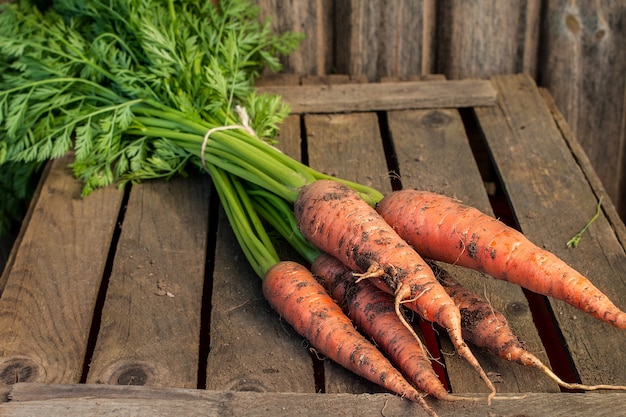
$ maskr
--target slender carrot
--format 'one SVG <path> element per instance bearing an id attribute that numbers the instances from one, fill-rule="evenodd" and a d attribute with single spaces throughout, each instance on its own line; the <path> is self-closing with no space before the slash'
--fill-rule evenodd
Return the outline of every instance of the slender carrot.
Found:
<path id="1" fill-rule="evenodd" d="M 463 336 L 465 340 L 479 347 L 485 348 L 506 360 L 518 363 L 522 365 L 537 368 L 543 372 L 556 383 L 564 388 L 576 390 L 626 390 L 626 386 L 612 385 L 589 385 L 565 382 L 524 346 L 524 342 L 518 337 L 514 333 L 503 314 L 496 310 L 487 300 L 471 291 L 452 278 L 448 272 L 433 262 L 427 261 L 437 278 L 460 309 Z"/>
<path id="2" fill-rule="evenodd" d="M 509 281 L 537 293 L 560 299 L 585 312 L 620 329 L 626 329 L 626 314 L 613 304 L 606 295 L 593 285 L 590 281 L 553 254 L 536 246 L 521 233 L 507 226 L 498 220 L 451 198 L 427 192 L 412 190 L 401 190 L 389 194 L 377 205 L 377 210 L 396 232 L 417 250 L 424 257 L 472 268 L 486 273 L 496 278 Z"/>
<path id="3" fill-rule="evenodd" d="M 351 269 L 359 271 L 363 278 L 371 278 L 375 285 L 395 296 L 395 309 L 399 319 L 404 320 L 400 308 L 400 304 L 405 304 L 426 320 L 437 323 L 446 329 L 457 352 L 469 362 L 479 374 L 492 393 L 488 397 L 489 403 L 495 394 L 495 388 L 478 362 L 462 338 L 459 309 L 445 292 L 421 257 L 405 242 L 401 239 L 376 211 L 347 186 L 334 181 L 320 180 L 302 188 L 294 205 L 294 211 L 298 226 L 304 236 L 322 250 L 334 256 Z"/>
<path id="4" fill-rule="evenodd" d="M 338 260 L 327 254 L 322 254 L 311 264 L 311 270 L 335 301 L 342 307 L 357 328 L 364 334 L 370 337 L 398 368 L 418 389 L 439 399 L 448 401 L 465 400 L 475 401 L 480 399 L 475 397 L 460 397 L 449 393 L 442 384 L 432 367 L 428 354 L 423 348 L 421 344 L 415 340 L 416 335 L 408 331 L 402 322 L 398 318 L 395 312 L 393 297 L 386 292 L 379 289 L 373 284 L 366 280 L 355 282 L 351 270 Z"/>
<path id="5" fill-rule="evenodd" d="M 316 280 L 308 269 L 298 263 L 290 261 L 281 261 L 267 271 L 262 286 L 264 296 L 274 309 L 302 336 L 308 339 L 314 347 L 327 357 L 358 375 L 382 386 L 388 390 L 419 404 L 432 416 L 436 415 L 425 401 L 422 394 L 409 384 L 406 380 L 380 352 L 356 330 L 350 320 Z"/>

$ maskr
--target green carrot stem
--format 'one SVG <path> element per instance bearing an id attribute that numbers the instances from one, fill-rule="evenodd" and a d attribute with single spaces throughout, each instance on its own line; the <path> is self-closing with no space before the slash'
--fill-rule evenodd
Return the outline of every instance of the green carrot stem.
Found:
<path id="1" fill-rule="evenodd" d="M 598 201 L 595 214 L 579 232 L 569 240 L 566 244 L 568 248 L 577 248 L 583 235 L 594 221 L 599 217 L 601 211 L 602 195 Z"/>
<path id="2" fill-rule="evenodd" d="M 286 201 L 275 195 L 265 190 L 254 188 L 250 188 L 248 192 L 256 210 L 261 216 L 265 220 L 308 262 L 311 263 L 320 256 L 321 251 L 304 237 L 297 226 L 293 209 Z"/>
<path id="3" fill-rule="evenodd" d="M 279 262 L 279 258 L 260 220 L 253 209 L 248 197 L 237 177 L 233 176 L 213 165 L 208 165 L 207 169 L 210 174 L 227 217 L 237 240 L 247 260 L 257 275 L 262 279 L 269 268 Z"/>
<path id="4" fill-rule="evenodd" d="M 206 139 L 205 160 L 212 154 L 225 158 L 227 162 L 222 163 L 216 162 L 221 168 L 241 177 L 285 198 L 293 204 L 300 188 L 318 179 L 333 179 L 349 186 L 359 193 L 363 199 L 373 206 L 384 196 L 373 188 L 354 182 L 338 178 L 322 173 L 299 162 L 272 146 L 246 132 L 243 128 L 214 132 Z M 126 133 L 144 136 L 168 138 L 195 155 L 201 157 L 202 145 L 205 140 L 205 135 L 212 129 L 221 125 L 193 119 L 181 112 L 147 100 L 148 104 L 157 108 L 146 107 L 141 105 L 133 107 L 134 112 L 147 115 L 150 117 L 136 116 L 137 126 L 128 130 Z M 244 168 L 250 172 L 245 175 L 240 168 Z M 227 119 L 227 123 L 237 123 Z"/>

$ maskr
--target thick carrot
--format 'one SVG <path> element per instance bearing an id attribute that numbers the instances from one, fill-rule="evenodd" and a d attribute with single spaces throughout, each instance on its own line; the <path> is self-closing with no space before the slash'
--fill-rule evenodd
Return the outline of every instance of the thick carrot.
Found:
<path id="1" fill-rule="evenodd" d="M 459 309 L 445 292 L 421 257 L 406 242 L 401 239 L 376 211 L 345 185 L 330 180 L 319 180 L 302 188 L 294 205 L 294 211 L 299 229 L 306 238 L 322 250 L 334 256 L 348 267 L 361 273 L 363 278 L 371 278 L 375 285 L 395 296 L 395 309 L 398 316 L 403 319 L 400 309 L 400 304 L 405 304 L 426 320 L 437 323 L 446 329 L 458 353 L 468 361 L 480 375 L 491 391 L 488 402 L 495 396 L 495 388 L 478 362 L 462 338 Z"/>
<path id="2" fill-rule="evenodd" d="M 404 378 L 382 354 L 354 328 L 353 324 L 313 276 L 310 271 L 298 263 L 289 261 L 281 261 L 269 269 L 264 278 L 262 286 L 264 296 L 273 308 L 302 336 L 308 339 L 312 345 L 327 357 L 351 371 L 393 392 L 420 404 L 431 415 L 435 415 L 419 392 L 407 382 Z"/>
<path id="3" fill-rule="evenodd" d="M 487 273 L 495 278 L 509 281 L 537 293 L 562 300 L 587 313 L 620 329 L 626 329 L 626 314 L 617 307 L 596 287 L 586 278 L 552 253 L 538 247 L 527 239 L 523 234 L 474 208 L 464 205 L 453 199 L 433 193 L 413 190 L 403 190 L 388 194 L 377 206 L 377 210 L 396 232 L 417 250 L 424 257 L 472 268 Z"/>
<path id="4" fill-rule="evenodd" d="M 518 337 L 514 333 L 503 314 L 498 311 L 484 298 L 474 293 L 452 278 L 448 272 L 433 262 L 428 262 L 440 282 L 460 309 L 463 336 L 465 340 L 479 347 L 485 348 L 503 359 L 539 369 L 560 386 L 568 389 L 577 390 L 626 390 L 626 386 L 610 385 L 588 385 L 565 382 L 524 346 L 524 342 Z"/>
<path id="5" fill-rule="evenodd" d="M 371 338 L 396 366 L 418 389 L 439 399 L 448 401 L 463 400 L 479 400 L 474 397 L 461 397 L 450 394 L 445 388 L 432 368 L 428 353 L 424 350 L 423 345 L 416 340 L 416 335 L 408 331 L 404 325 L 398 318 L 395 312 L 393 297 L 370 282 L 366 280 L 355 282 L 352 271 L 337 259 L 327 254 L 322 254 L 311 264 L 311 270 L 314 275 L 346 313 L 360 331 Z"/>

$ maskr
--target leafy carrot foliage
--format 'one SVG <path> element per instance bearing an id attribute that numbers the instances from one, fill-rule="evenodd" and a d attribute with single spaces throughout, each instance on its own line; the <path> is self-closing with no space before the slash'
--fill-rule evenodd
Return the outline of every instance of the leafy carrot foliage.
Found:
<path id="1" fill-rule="evenodd" d="M 221 0 L 219 10 L 211 1 L 137 0 L 100 1 L 56 0 L 41 8 L 29 0 L 0 5 L 0 186 L 6 187 L 6 197 L 0 205 L 0 235 L 6 228 L 6 218 L 15 211 L 16 202 L 28 195 L 25 181 L 15 182 L 16 173 L 35 173 L 44 161 L 62 156 L 72 149 L 75 157 L 72 167 L 77 177 L 84 181 L 84 194 L 106 185 L 185 173 L 189 164 L 200 165 L 198 157 L 203 134 L 212 127 L 233 122 L 232 105 L 239 102 L 246 107 L 259 137 L 271 138 L 287 110 L 278 97 L 256 96 L 252 83 L 265 69 L 280 70 L 279 56 L 291 52 L 302 37 L 294 33 L 274 34 L 268 22 L 259 22 L 257 8 L 242 0 Z"/>

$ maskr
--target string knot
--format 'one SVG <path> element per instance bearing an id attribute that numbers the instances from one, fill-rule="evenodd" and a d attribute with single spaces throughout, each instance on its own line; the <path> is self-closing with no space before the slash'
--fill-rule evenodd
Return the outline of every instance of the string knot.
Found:
<path id="1" fill-rule="evenodd" d="M 251 135 L 255 137 L 257 136 L 255 131 L 250 125 L 250 119 L 248 114 L 246 110 L 243 106 L 237 105 L 235 107 L 235 111 L 238 115 L 241 121 L 241 124 L 230 125 L 224 126 L 219 126 L 209 129 L 204 136 L 204 137 L 201 149 L 201 159 L 203 168 L 208 171 L 206 164 L 205 155 L 205 151 L 210 135 L 218 131 L 232 130 L 237 129 L 241 129 L 247 131 Z"/>

